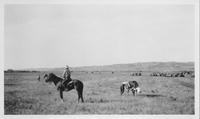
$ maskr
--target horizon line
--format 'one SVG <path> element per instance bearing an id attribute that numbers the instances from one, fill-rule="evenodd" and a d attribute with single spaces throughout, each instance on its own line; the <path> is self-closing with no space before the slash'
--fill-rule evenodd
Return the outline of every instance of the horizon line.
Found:
<path id="1" fill-rule="evenodd" d="M 88 67 L 92 67 L 105 66 L 120 65 L 131 64 L 146 63 L 195 63 L 195 61 L 145 61 L 141 62 L 134 62 L 130 63 L 132 62 L 128 63 L 121 63 L 107 64 L 101 64 L 97 65 L 99 64 L 95 65 L 84 65 L 74 66 L 70 66 L 71 68 L 75 68 Z M 38 69 L 45 69 L 60 68 L 64 66 L 57 66 L 55 67 L 37 67 L 29 68 L 31 67 L 27 68 L 4 68 L 4 71 L 11 69 L 14 70 L 23 70 Z"/>

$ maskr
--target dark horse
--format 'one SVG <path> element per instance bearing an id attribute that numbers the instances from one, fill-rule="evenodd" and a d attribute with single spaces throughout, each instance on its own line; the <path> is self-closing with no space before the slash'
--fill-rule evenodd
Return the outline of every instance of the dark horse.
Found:
<path id="1" fill-rule="evenodd" d="M 77 91 L 78 95 L 78 103 L 81 98 L 82 103 L 83 101 L 84 103 L 83 96 L 83 86 L 84 86 L 82 82 L 81 81 L 76 79 L 72 79 L 71 81 L 67 81 L 63 82 L 63 85 L 62 83 L 63 79 L 59 77 L 52 73 L 48 74 L 45 74 L 44 77 L 45 81 L 48 82 L 53 82 L 57 88 L 58 91 L 60 91 L 60 97 L 62 100 L 63 102 L 63 91 L 66 91 L 67 92 L 73 89 L 75 89 Z"/>

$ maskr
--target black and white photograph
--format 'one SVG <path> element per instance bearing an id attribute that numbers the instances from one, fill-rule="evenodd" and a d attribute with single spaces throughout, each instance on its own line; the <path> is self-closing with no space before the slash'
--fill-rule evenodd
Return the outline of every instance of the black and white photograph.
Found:
<path id="1" fill-rule="evenodd" d="M 4 115 L 92 115 L 149 115 L 183 115 L 191 116 L 196 119 L 199 114 L 199 80 L 199 71 L 198 67 L 199 63 L 198 45 L 199 41 L 197 31 L 199 27 L 196 21 L 199 17 L 196 12 L 198 0 L 184 0 L 190 2 L 174 2 L 166 3 L 170 0 L 162 0 L 165 2 L 150 2 L 146 3 L 128 2 L 88 2 L 50 3 L 37 4 L 19 3 L 7 3 L 3 5 L 3 32 L 3 57 L 4 61 L 3 66 L 3 111 Z"/>

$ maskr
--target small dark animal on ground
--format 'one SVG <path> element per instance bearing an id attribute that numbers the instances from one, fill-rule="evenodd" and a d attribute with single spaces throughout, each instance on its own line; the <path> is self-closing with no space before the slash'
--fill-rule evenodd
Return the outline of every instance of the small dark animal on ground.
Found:
<path id="1" fill-rule="evenodd" d="M 38 81 L 40 81 L 40 74 L 37 78 Z"/>

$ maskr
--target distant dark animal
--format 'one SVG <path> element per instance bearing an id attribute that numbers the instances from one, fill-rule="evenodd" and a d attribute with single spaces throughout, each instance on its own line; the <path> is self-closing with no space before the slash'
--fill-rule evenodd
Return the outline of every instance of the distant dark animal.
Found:
<path id="1" fill-rule="evenodd" d="M 84 85 L 83 84 L 80 80 L 74 79 L 73 79 L 70 81 L 67 80 L 62 84 L 63 79 L 59 77 L 52 73 L 48 74 L 45 74 L 44 77 L 46 82 L 53 82 L 57 88 L 58 91 L 60 91 L 60 97 L 63 102 L 63 91 L 66 91 L 67 92 L 73 89 L 75 89 L 77 91 L 78 97 L 78 103 L 81 98 L 82 103 L 83 101 L 84 103 L 83 96 L 83 89 Z"/>
<path id="2" fill-rule="evenodd" d="M 123 94 L 125 90 L 126 90 L 128 94 L 130 89 L 131 90 L 134 96 L 138 93 L 141 93 L 139 86 L 139 84 L 135 81 L 125 81 L 127 82 L 122 82 L 121 86 L 120 87 L 121 96 Z"/>
<path id="3" fill-rule="evenodd" d="M 182 71 L 180 74 L 180 77 L 185 77 L 184 73 Z"/>
<path id="4" fill-rule="evenodd" d="M 40 74 L 37 79 L 39 82 L 40 80 Z"/>
<path id="5" fill-rule="evenodd" d="M 142 71 L 139 72 L 135 72 L 130 74 L 132 76 L 141 76 L 143 74 L 141 73 Z"/>
<path id="6" fill-rule="evenodd" d="M 141 76 L 141 73 L 138 73 L 139 76 Z"/>

